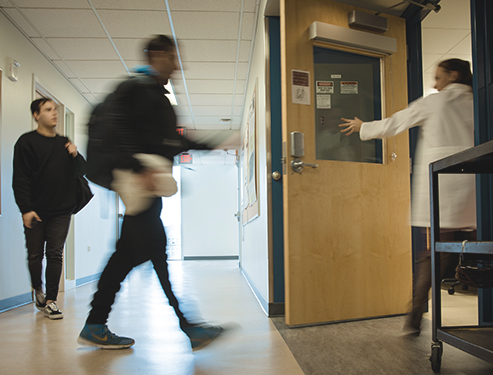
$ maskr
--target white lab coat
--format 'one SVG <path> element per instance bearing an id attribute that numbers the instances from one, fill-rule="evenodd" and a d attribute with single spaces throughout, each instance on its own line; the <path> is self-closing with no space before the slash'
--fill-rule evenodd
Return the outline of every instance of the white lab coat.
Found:
<path id="1" fill-rule="evenodd" d="M 416 152 L 413 174 L 413 180 L 411 222 L 413 226 L 424 227 L 430 227 L 429 170 L 430 163 L 474 146 L 473 95 L 470 86 L 462 84 L 453 83 L 448 85 L 438 93 L 416 100 L 405 109 L 396 113 L 389 118 L 377 121 L 363 123 L 360 130 L 360 140 L 389 137 L 393 136 L 415 126 L 421 126 Z M 475 175 L 439 175 L 439 184 L 440 228 L 476 228 Z"/>

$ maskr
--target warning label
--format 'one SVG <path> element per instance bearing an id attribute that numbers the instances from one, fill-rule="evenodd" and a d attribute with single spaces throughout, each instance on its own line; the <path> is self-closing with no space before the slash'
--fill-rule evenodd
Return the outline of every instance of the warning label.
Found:
<path id="1" fill-rule="evenodd" d="M 341 94 L 358 94 L 358 82 L 356 81 L 341 81 Z"/>
<path id="2" fill-rule="evenodd" d="M 334 92 L 334 82 L 332 81 L 316 81 L 316 93 L 319 94 L 333 94 Z"/>

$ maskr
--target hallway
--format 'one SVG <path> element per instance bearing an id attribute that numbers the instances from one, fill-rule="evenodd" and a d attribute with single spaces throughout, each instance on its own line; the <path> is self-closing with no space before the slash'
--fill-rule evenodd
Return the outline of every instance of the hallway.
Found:
<path id="1" fill-rule="evenodd" d="M 263 313 L 240 272 L 236 261 L 172 261 L 170 265 L 170 272 L 177 296 L 191 294 L 193 307 L 199 305 L 204 319 L 211 323 L 231 323 L 232 329 L 216 342 L 205 348 L 192 354 L 188 338 L 178 329 L 178 322 L 161 289 L 152 267 L 147 263 L 135 269 L 124 283 L 110 317 L 109 328 L 116 333 L 134 338 L 136 343 L 131 349 L 111 351 L 80 346 L 75 342 L 89 310 L 89 304 L 96 287 L 96 282 L 60 294 L 58 304 L 64 315 L 64 320 L 50 321 L 31 304 L 0 314 L 0 332 L 2 332 L 0 370 L 1 375 L 33 374 L 38 375 L 98 375 L 102 374 L 177 375 L 201 374 L 208 375 L 277 375 L 303 375 L 302 371 L 273 323 Z"/>
<path id="2" fill-rule="evenodd" d="M 182 304 L 183 310 L 195 310 L 199 307 L 205 321 L 229 325 L 231 329 L 220 339 L 200 351 L 192 353 L 188 340 L 178 328 L 178 323 L 161 290 L 153 269 L 146 263 L 132 272 L 124 283 L 110 317 L 109 328 L 116 333 L 134 338 L 137 342 L 131 349 L 111 351 L 78 346 L 76 339 L 87 315 L 96 282 L 60 294 L 59 305 L 64 314 L 62 321 L 50 321 L 31 304 L 0 314 L 0 330 L 3 334 L 0 346 L 0 374 L 5 375 L 33 374 L 38 375 L 127 375 L 142 374 L 155 375 L 342 375 L 416 375 L 433 374 L 429 361 L 431 338 L 430 314 L 426 314 L 423 332 L 419 337 L 407 337 L 402 334 L 404 316 L 291 329 L 284 324 L 284 318 L 268 319 L 262 311 L 241 274 L 236 261 L 172 261 L 169 266 L 176 295 L 187 297 L 188 303 Z M 493 373 L 493 365 L 445 344 L 442 371 L 443 375 L 484 375 Z M 451 297 L 442 289 L 445 324 L 476 324 L 477 301 L 474 292 L 458 292 Z"/>

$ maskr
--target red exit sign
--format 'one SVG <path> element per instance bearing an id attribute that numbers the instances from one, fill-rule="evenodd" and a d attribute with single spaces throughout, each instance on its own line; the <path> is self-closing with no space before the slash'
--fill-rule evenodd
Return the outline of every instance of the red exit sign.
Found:
<path id="1" fill-rule="evenodd" d="M 179 133 L 178 134 L 184 137 L 186 137 L 186 130 L 188 129 L 184 128 L 178 128 L 175 130 Z"/>
<path id="2" fill-rule="evenodd" d="M 192 155 L 187 153 L 182 153 L 180 156 L 180 164 L 193 164 Z"/>

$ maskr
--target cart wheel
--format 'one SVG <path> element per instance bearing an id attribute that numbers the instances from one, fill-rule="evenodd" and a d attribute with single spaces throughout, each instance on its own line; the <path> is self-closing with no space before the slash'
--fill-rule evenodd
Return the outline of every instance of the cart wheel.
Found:
<path id="1" fill-rule="evenodd" d="M 462 286 L 462 290 L 467 291 L 469 289 L 468 285 L 463 284 Z"/>
<path id="2" fill-rule="evenodd" d="M 435 342 L 433 343 L 432 344 L 432 352 L 430 357 L 431 365 L 432 369 L 435 373 L 440 372 L 441 366 L 441 361 L 443 349 L 442 344 L 441 342 Z"/>
<path id="3" fill-rule="evenodd" d="M 449 295 L 453 295 L 455 292 L 455 291 L 454 287 L 452 287 L 448 289 L 448 293 Z"/>

